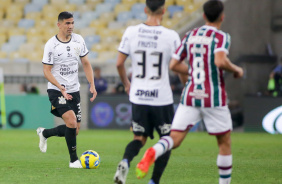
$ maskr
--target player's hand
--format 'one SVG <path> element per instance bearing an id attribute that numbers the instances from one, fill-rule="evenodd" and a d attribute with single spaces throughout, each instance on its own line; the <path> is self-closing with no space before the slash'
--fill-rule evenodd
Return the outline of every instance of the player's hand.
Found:
<path id="1" fill-rule="evenodd" d="M 233 74 L 234 78 L 239 78 L 243 77 L 244 73 L 242 68 L 240 67 L 239 66 L 236 72 L 234 72 L 234 76 Z"/>
<path id="2" fill-rule="evenodd" d="M 91 99 L 90 97 L 90 101 L 93 102 L 97 95 L 97 92 L 94 86 L 90 86 L 90 93 L 94 94 L 93 95 Z"/>
<path id="3" fill-rule="evenodd" d="M 71 95 L 67 93 L 66 94 L 66 90 L 64 86 L 60 86 L 60 90 L 62 94 L 66 100 L 72 100 L 73 96 L 72 98 L 72 95 Z"/>
<path id="4" fill-rule="evenodd" d="M 130 90 L 130 84 L 126 86 L 125 87 L 125 91 L 129 96 Z"/>

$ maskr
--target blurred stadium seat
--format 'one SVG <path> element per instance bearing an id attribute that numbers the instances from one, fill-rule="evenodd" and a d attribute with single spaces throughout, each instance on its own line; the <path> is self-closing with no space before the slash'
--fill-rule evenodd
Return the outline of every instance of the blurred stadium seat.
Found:
<path id="1" fill-rule="evenodd" d="M 83 5 L 85 2 L 85 0 L 68 0 L 68 1 L 70 4 Z"/>
<path id="2" fill-rule="evenodd" d="M 98 59 L 104 62 L 113 60 L 108 56 L 112 54 L 100 54 L 100 52 L 116 52 L 122 36 L 127 26 L 134 25 L 144 22 L 148 17 L 144 12 L 145 5 L 143 1 L 139 0 L 0 0 L 0 22 L 1 26 L 0 31 L 0 58 L 9 59 L 20 61 L 24 61 L 22 57 L 29 58 L 32 62 L 41 61 L 44 44 L 53 36 L 58 33 L 57 22 L 57 16 L 62 11 L 69 11 L 73 13 L 75 21 L 75 33 L 81 34 L 84 38 L 87 46 L 91 52 L 90 59 Z M 199 8 L 199 4 L 204 0 L 166 0 L 166 5 L 167 9 L 162 24 L 167 27 L 172 28 L 176 23 L 175 19 L 178 20 Z M 31 55 L 27 56 L 22 53 L 27 52 L 28 48 L 32 50 L 37 50 Z"/>

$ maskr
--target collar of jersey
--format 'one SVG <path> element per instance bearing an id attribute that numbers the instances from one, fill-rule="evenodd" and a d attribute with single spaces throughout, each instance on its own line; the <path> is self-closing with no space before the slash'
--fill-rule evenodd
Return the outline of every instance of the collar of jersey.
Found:
<path id="1" fill-rule="evenodd" d="M 72 38 L 72 34 L 70 40 L 66 42 L 64 42 L 60 41 L 58 37 L 56 36 L 58 35 L 55 36 L 58 41 L 65 44 L 70 42 Z"/>
<path id="2" fill-rule="evenodd" d="M 157 27 L 162 25 L 158 25 L 152 26 L 145 24 L 147 23 L 142 23 L 145 25 L 149 27 Z"/>
<path id="3" fill-rule="evenodd" d="M 219 30 L 215 27 L 207 25 L 203 25 L 202 27 L 206 27 L 210 29 L 217 30 L 215 31 Z"/>

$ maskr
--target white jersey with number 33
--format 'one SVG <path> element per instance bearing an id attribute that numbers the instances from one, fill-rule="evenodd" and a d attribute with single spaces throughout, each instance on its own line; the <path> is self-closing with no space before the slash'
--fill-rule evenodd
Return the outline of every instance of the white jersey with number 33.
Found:
<path id="1" fill-rule="evenodd" d="M 161 26 L 149 26 L 145 24 L 140 24 L 135 26 L 131 26 L 127 28 L 123 36 L 118 50 L 122 53 L 130 56 L 132 63 L 132 75 L 130 93 L 130 101 L 136 104 L 157 106 L 168 105 L 173 103 L 172 93 L 169 81 L 169 65 L 172 55 L 180 44 L 180 36 L 174 31 Z"/>

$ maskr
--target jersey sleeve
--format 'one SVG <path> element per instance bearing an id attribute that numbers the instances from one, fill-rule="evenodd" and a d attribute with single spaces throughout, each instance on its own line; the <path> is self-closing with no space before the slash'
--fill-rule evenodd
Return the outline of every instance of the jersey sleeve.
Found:
<path id="1" fill-rule="evenodd" d="M 190 32 L 189 32 L 187 33 L 186 33 L 177 49 L 173 55 L 172 57 L 177 60 L 180 61 L 184 60 L 187 56 L 187 51 L 186 47 L 187 47 L 186 45 L 188 44 L 186 44 L 190 34 Z"/>
<path id="2" fill-rule="evenodd" d="M 129 43 L 131 42 L 129 42 L 130 36 L 130 27 L 128 27 L 125 31 L 122 37 L 122 39 L 119 46 L 118 51 L 124 54 L 129 55 L 130 51 L 130 47 Z"/>
<path id="3" fill-rule="evenodd" d="M 82 36 L 80 35 L 79 35 L 81 46 L 80 58 L 81 57 L 82 57 L 86 56 L 89 52 L 87 48 L 84 40 Z"/>
<path id="4" fill-rule="evenodd" d="M 44 51 L 42 62 L 43 64 L 52 65 L 53 65 L 53 61 L 54 61 L 53 57 L 54 55 L 51 45 L 51 44 L 49 41 L 45 44 Z"/>
<path id="5" fill-rule="evenodd" d="M 171 53 L 172 51 L 171 55 L 173 56 L 173 54 L 174 54 L 181 43 L 180 37 L 179 37 L 178 33 L 174 31 L 174 34 L 172 42 L 172 48 Z"/>
<path id="6" fill-rule="evenodd" d="M 229 50 L 231 42 L 231 38 L 229 34 L 228 33 L 220 32 L 218 33 L 216 33 L 217 42 L 216 47 L 214 51 L 214 53 L 221 51 L 224 51 L 227 55 L 229 52 Z"/>

